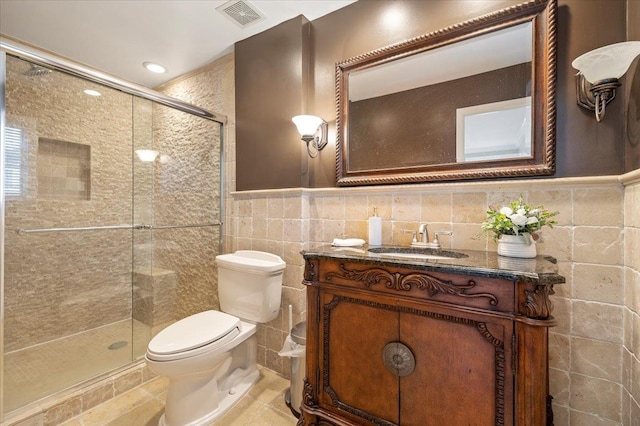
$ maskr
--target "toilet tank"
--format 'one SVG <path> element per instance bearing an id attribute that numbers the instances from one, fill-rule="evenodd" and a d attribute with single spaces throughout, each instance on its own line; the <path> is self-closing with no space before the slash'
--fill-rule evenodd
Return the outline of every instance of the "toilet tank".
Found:
<path id="1" fill-rule="evenodd" d="M 250 321 L 264 323 L 271 321 L 278 316 L 281 300 L 283 274 L 286 264 L 279 256 L 265 252 L 246 250 L 239 250 L 234 253 L 215 256 L 218 269 L 218 293 L 221 311 L 225 312 Z"/>

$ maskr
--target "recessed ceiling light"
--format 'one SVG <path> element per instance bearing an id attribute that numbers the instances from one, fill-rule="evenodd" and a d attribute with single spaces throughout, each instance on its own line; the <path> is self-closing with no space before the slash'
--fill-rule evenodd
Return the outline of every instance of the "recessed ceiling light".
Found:
<path id="1" fill-rule="evenodd" d="M 87 89 L 83 91 L 87 95 L 96 97 L 101 96 L 101 93 L 95 90 L 89 89 Z"/>
<path id="2" fill-rule="evenodd" d="M 152 72 L 161 74 L 166 72 L 166 69 L 162 66 L 161 65 L 149 62 L 144 62 L 143 65 L 146 69 Z"/>

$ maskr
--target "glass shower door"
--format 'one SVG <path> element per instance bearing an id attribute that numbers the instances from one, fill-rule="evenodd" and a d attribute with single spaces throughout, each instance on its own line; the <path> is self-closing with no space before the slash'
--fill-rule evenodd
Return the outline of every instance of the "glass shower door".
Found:
<path id="1" fill-rule="evenodd" d="M 218 306 L 214 262 L 216 254 L 220 253 L 221 173 L 221 124 L 145 100 L 135 99 L 134 104 L 134 127 L 138 129 L 137 122 L 149 121 L 151 125 L 140 125 L 141 131 L 135 130 L 134 185 L 134 223 L 139 224 L 134 232 L 133 317 L 135 330 L 144 328 L 146 339 L 135 339 L 144 347 L 143 354 L 149 339 L 170 324 L 189 315 Z"/>
<path id="2" fill-rule="evenodd" d="M 176 320 L 218 306 L 214 261 L 221 245 L 222 127 L 220 123 L 57 71 L 52 70 L 6 55 L 5 200 L 4 257 L 2 363 L 2 409 L 4 414 L 142 359 L 152 336 Z"/>
<path id="3" fill-rule="evenodd" d="M 133 244 L 132 215 L 132 96 L 61 72 L 49 70 L 7 55 L 6 66 L 6 180 L 5 184 L 3 389 L 4 411 L 7 412 L 93 377 L 130 363 L 132 358 L 132 294 L 131 272 Z M 99 97 L 84 93 L 87 88 L 99 92 Z"/>

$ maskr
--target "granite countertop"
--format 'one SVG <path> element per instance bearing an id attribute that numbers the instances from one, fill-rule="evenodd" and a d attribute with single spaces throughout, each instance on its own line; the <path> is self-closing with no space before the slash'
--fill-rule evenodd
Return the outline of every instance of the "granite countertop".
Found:
<path id="1" fill-rule="evenodd" d="M 345 261 L 385 266 L 400 266 L 429 271 L 507 279 L 511 280 L 515 279 L 535 282 L 544 285 L 560 284 L 565 282 L 565 278 L 558 274 L 557 260 L 551 256 L 540 255 L 532 259 L 515 258 L 500 256 L 495 252 L 467 250 L 438 250 L 395 246 L 359 247 L 334 247 L 330 245 L 320 245 L 300 252 L 305 259 L 319 258 L 330 259 L 344 259 Z M 398 257 L 386 254 L 371 252 L 369 250 L 406 254 L 419 253 L 440 256 L 457 256 L 450 258 L 426 259 L 417 259 Z"/>

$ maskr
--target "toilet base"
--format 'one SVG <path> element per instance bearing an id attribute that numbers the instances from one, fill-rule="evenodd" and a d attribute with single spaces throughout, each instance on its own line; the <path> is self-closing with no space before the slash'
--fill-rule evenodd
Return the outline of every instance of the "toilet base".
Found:
<path id="1" fill-rule="evenodd" d="M 253 386 L 258 380 L 260 376 L 259 370 L 255 370 L 244 378 L 227 392 L 225 396 L 220 398 L 218 406 L 211 412 L 203 416 L 198 419 L 181 426 L 210 426 L 212 422 L 218 419 L 233 407 Z M 158 422 L 158 426 L 173 426 L 165 422 L 165 414 L 163 414 Z"/>

